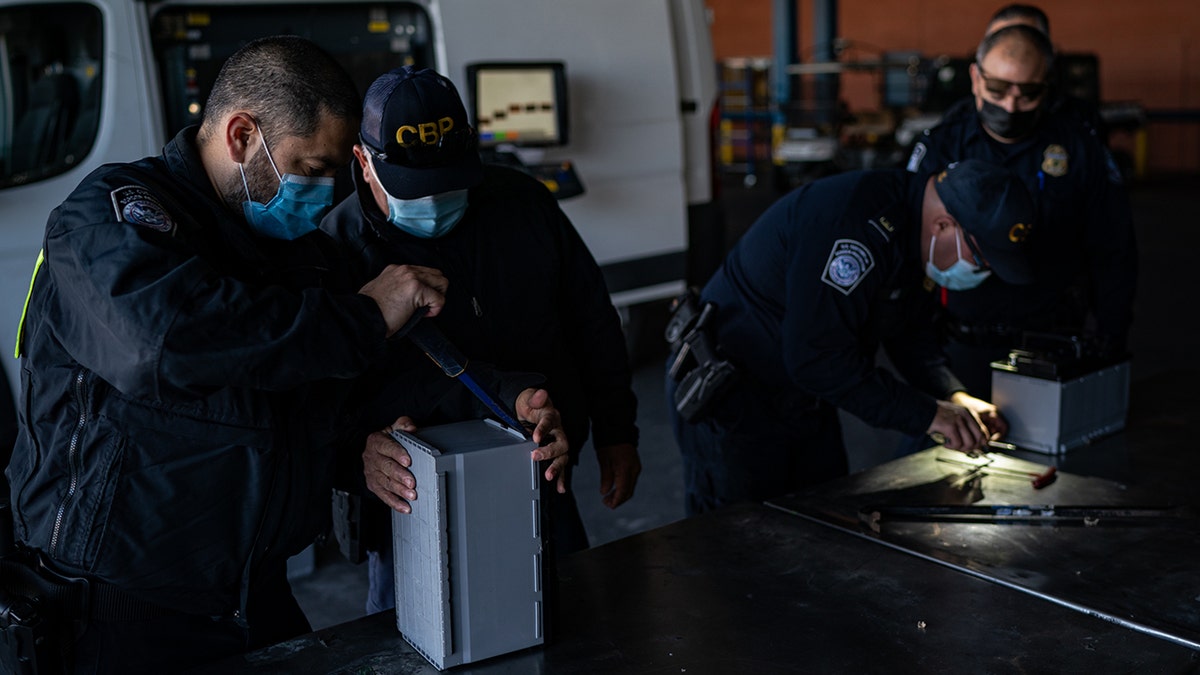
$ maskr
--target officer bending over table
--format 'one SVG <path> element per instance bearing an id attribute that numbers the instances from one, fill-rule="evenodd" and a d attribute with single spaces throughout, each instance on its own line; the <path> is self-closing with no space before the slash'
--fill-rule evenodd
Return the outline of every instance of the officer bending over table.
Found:
<path id="1" fill-rule="evenodd" d="M 666 380 L 668 407 L 684 463 L 687 513 L 694 514 L 736 502 L 768 499 L 847 474 L 848 465 L 836 408 L 842 408 L 874 426 L 915 434 L 938 434 L 946 447 L 973 453 L 1008 430 L 994 405 L 971 396 L 948 368 L 933 328 L 933 288 L 969 288 L 994 275 L 1010 283 L 1028 283 L 1032 278 L 1024 240 L 1033 223 L 1034 208 L 1028 191 L 1008 170 L 977 160 L 964 160 L 925 180 L 898 170 L 858 171 L 829 177 L 801 187 L 774 203 L 743 236 L 692 306 L 683 301 L 668 328 L 668 339 L 675 337 Z M 874 363 L 880 344 L 906 382 Z"/>

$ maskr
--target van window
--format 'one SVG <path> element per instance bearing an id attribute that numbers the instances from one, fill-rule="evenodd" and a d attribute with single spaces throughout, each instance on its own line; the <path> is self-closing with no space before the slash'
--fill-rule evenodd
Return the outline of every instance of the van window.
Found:
<path id="1" fill-rule="evenodd" d="M 203 106 L 221 66 L 228 57 L 251 40 L 263 36 L 281 34 L 298 35 L 314 41 L 340 61 L 351 74 L 361 96 L 378 75 L 401 66 L 435 67 L 431 24 L 424 9 L 413 3 L 325 3 L 314 4 L 300 3 L 259 5 L 251 4 L 189 4 L 162 7 L 152 18 L 152 41 L 160 73 L 168 136 L 172 136 L 185 126 L 201 122 Z"/>
<path id="2" fill-rule="evenodd" d="M 36 5 L 14 5 L 0 8 L 0 188 L 29 183 L 63 173 L 83 160 L 94 144 L 99 122 L 102 56 L 101 12 L 94 6 L 83 3 L 40 3 Z"/>

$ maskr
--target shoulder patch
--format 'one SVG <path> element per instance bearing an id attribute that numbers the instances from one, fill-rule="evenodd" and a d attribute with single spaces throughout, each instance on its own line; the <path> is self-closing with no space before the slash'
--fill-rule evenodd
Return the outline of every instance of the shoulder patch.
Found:
<path id="1" fill-rule="evenodd" d="M 860 242 L 849 239 L 840 239 L 835 241 L 821 279 L 825 283 L 847 296 L 858 286 L 861 281 L 875 266 L 870 250 Z"/>
<path id="2" fill-rule="evenodd" d="M 116 188 L 110 194 L 118 222 L 125 222 L 149 228 L 161 232 L 168 233 L 174 230 L 175 225 L 167 212 L 148 189 L 142 186 L 133 185 Z"/>
<path id="3" fill-rule="evenodd" d="M 922 142 L 917 142 L 914 147 L 911 154 L 906 168 L 908 172 L 916 173 L 927 152 L 927 146 Z"/>

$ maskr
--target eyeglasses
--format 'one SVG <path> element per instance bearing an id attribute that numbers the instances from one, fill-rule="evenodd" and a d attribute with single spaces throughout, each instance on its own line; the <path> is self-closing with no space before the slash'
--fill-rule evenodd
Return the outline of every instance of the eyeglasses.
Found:
<path id="1" fill-rule="evenodd" d="M 1022 102 L 1029 103 L 1039 100 L 1045 93 L 1048 87 L 1047 83 L 1041 82 L 1016 83 L 1001 79 L 990 77 L 984 73 L 982 66 L 977 63 L 977 67 L 985 88 L 992 96 L 998 99 L 1003 99 L 1014 86 L 1018 90 L 1017 99 Z"/>
<path id="2" fill-rule="evenodd" d="M 359 141 L 364 150 L 374 158 L 393 164 L 411 168 L 426 168 L 450 164 L 478 149 L 478 137 L 473 127 L 466 127 L 461 129 L 452 130 L 439 134 L 437 141 L 432 143 L 417 142 L 404 146 L 397 143 L 391 144 L 388 153 L 378 150 L 371 146 L 360 134 Z"/>
<path id="3" fill-rule="evenodd" d="M 975 265 L 979 268 L 977 272 L 990 271 L 990 266 L 975 242 L 973 237 L 962 228 L 962 240 L 965 241 L 974 259 Z"/>

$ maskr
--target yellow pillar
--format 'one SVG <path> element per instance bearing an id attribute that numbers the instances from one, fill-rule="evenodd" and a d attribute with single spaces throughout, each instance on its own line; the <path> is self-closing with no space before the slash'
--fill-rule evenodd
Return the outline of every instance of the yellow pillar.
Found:
<path id="1" fill-rule="evenodd" d="M 1148 143 L 1148 133 L 1145 126 L 1141 126 L 1134 132 L 1134 178 L 1141 179 L 1146 175 L 1147 165 Z"/>
<path id="2" fill-rule="evenodd" d="M 730 166 L 734 163 L 733 152 L 733 122 L 729 119 L 722 119 L 719 124 L 719 139 L 718 156 L 721 163 L 726 166 Z"/>

